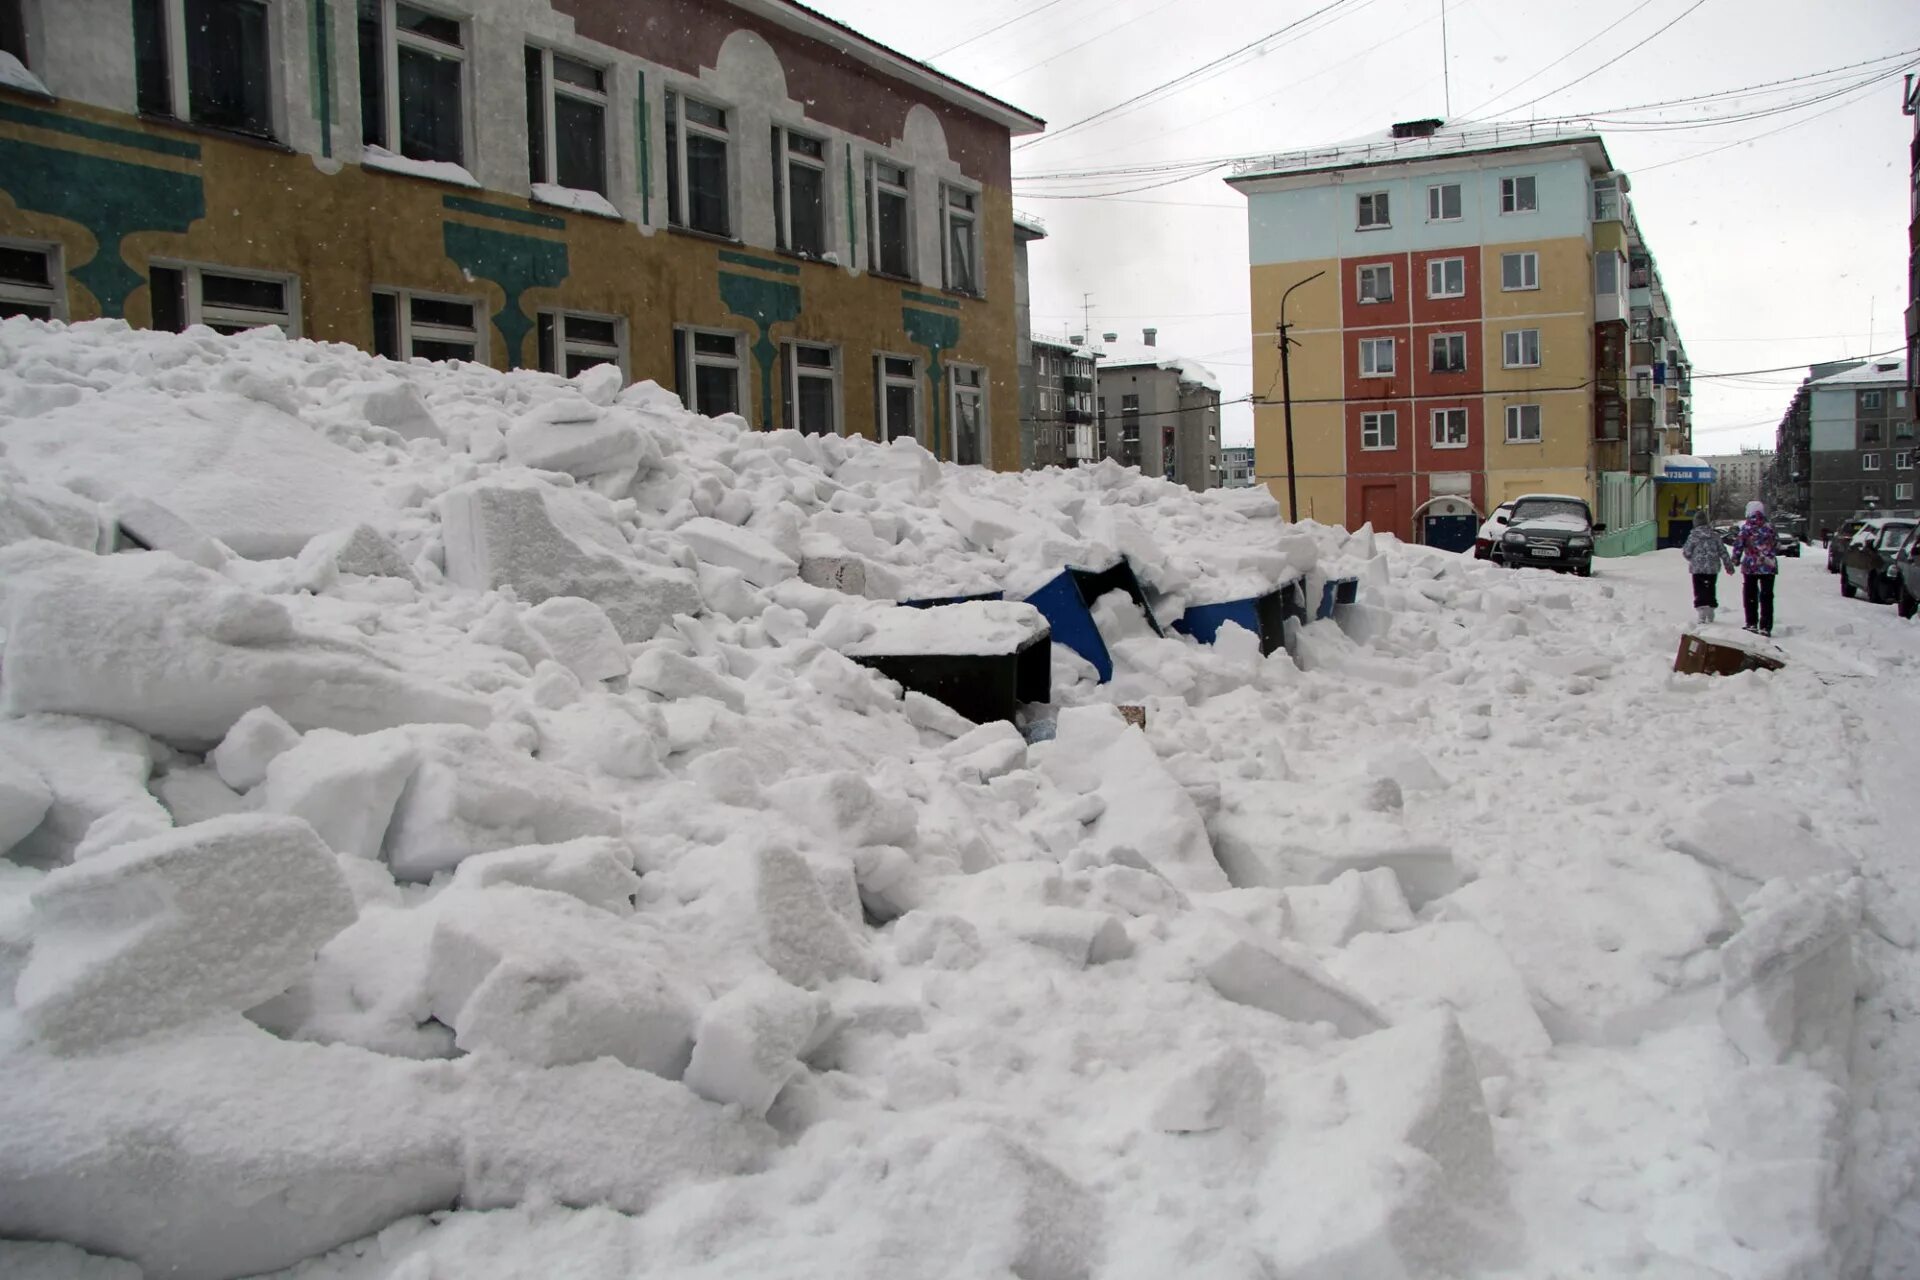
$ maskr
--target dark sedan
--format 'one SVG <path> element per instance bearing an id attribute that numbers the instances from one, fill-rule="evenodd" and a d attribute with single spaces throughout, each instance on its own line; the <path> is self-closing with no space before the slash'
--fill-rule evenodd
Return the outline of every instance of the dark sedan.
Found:
<path id="1" fill-rule="evenodd" d="M 1912 537 L 1917 522 L 1903 519 L 1868 519 L 1848 542 L 1841 564 L 1841 593 L 1848 598 L 1864 593 L 1869 602 L 1879 604 L 1894 601 L 1902 583 L 1896 557 Z"/>
<path id="2" fill-rule="evenodd" d="M 1594 525 L 1590 508 L 1583 498 L 1568 495 L 1534 494 L 1515 498 L 1510 520 L 1498 543 L 1501 562 L 1512 568 L 1535 567 L 1571 572 L 1583 577 L 1591 575 L 1595 533 L 1604 532 L 1605 525 Z"/>
<path id="3" fill-rule="evenodd" d="M 1900 618 L 1912 618 L 1920 609 L 1920 536 L 1910 537 L 1895 558 L 1898 575 L 1896 591 L 1896 605 Z"/>

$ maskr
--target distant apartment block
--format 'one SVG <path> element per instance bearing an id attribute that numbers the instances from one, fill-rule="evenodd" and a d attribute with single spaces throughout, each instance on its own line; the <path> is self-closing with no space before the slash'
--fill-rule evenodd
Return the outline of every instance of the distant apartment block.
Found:
<path id="1" fill-rule="evenodd" d="M 1806 515 L 1810 537 L 1835 528 L 1859 510 L 1915 510 L 1920 442 L 1916 440 L 1914 402 L 1907 365 L 1898 359 L 1869 362 L 1840 362 L 1812 367 L 1777 431 L 1774 483 L 1779 503 Z"/>
<path id="2" fill-rule="evenodd" d="M 1746 503 L 1762 498 L 1775 457 L 1773 450 L 1759 449 L 1743 449 L 1736 454 L 1705 456 L 1700 459 L 1714 470 L 1712 497 L 1716 515 L 1725 512 L 1742 512 Z"/>
<path id="3" fill-rule="evenodd" d="M 1253 446 L 1232 446 L 1221 449 L 1222 487 L 1229 488 L 1250 487 L 1256 483 L 1255 450 Z"/>
<path id="4" fill-rule="evenodd" d="M 1095 357 L 1082 340 L 1033 334 L 1031 341 L 1035 405 L 1028 421 L 1034 442 L 1032 467 L 1069 467 L 1096 460 L 1095 396 L 1096 378 Z"/>
<path id="5" fill-rule="evenodd" d="M 1920 78 L 1910 74 L 1906 79 L 1903 106 L 1905 114 L 1913 120 L 1913 133 L 1910 145 L 1909 302 L 1905 315 L 1909 393 L 1911 401 L 1920 402 Z"/>
<path id="6" fill-rule="evenodd" d="M 1432 119 L 1401 125 L 1375 142 L 1273 156 L 1243 165 L 1229 181 L 1248 201 L 1256 442 L 1264 479 L 1284 500 L 1287 484 L 1277 337 L 1283 296 L 1293 345 L 1291 385 L 1300 516 L 1423 540 L 1429 516 L 1464 500 L 1482 514 L 1519 493 L 1543 491 L 1573 493 L 1593 500 L 1617 553 L 1653 546 L 1662 457 L 1690 452 L 1690 374 L 1668 299 L 1627 200 L 1628 184 L 1593 133 L 1519 126 L 1445 128 Z"/>
<path id="7" fill-rule="evenodd" d="M 1217 378 L 1203 365 L 1157 345 L 1157 329 L 1146 328 L 1140 344 L 1122 343 L 1114 332 L 1103 335 L 1096 366 L 1098 454 L 1201 492 L 1220 486 L 1220 390 Z"/>

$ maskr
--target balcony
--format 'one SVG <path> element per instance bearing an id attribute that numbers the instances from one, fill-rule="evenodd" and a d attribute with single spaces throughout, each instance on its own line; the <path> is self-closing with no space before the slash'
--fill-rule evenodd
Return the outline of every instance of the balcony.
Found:
<path id="1" fill-rule="evenodd" d="M 1610 183 L 1606 185 L 1595 184 L 1592 190 L 1592 222 L 1621 221 L 1623 214 L 1623 203 L 1621 194 L 1617 187 Z"/>
<path id="2" fill-rule="evenodd" d="M 1074 425 L 1091 424 L 1094 420 L 1094 415 L 1089 411 L 1069 408 L 1061 411 L 1061 420 L 1067 424 Z"/>

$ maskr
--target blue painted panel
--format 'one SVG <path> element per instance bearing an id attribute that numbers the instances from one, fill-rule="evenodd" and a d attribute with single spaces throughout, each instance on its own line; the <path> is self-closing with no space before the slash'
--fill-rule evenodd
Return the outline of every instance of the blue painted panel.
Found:
<path id="1" fill-rule="evenodd" d="M 1065 645 L 1094 666 L 1101 684 L 1111 680 L 1113 671 L 1111 656 L 1100 634 L 1071 570 L 1064 570 L 1025 599 L 1048 619 L 1053 642 Z"/>
<path id="2" fill-rule="evenodd" d="M 1178 621 L 1173 624 L 1175 630 L 1192 636 L 1201 643 L 1213 644 L 1221 626 L 1230 621 L 1237 623 L 1257 636 L 1261 633 L 1258 597 L 1205 605 L 1190 606 Z"/>
<path id="3" fill-rule="evenodd" d="M 1425 517 L 1425 543 L 1430 547 L 1441 550 L 1457 552 L 1471 549 L 1475 544 L 1479 522 L 1476 516 L 1430 516 Z"/>
<path id="4" fill-rule="evenodd" d="M 998 601 L 1004 599 L 1004 592 L 996 591 L 948 597 L 903 600 L 898 602 L 901 606 L 917 608 L 930 608 L 953 604 L 984 601 Z"/>

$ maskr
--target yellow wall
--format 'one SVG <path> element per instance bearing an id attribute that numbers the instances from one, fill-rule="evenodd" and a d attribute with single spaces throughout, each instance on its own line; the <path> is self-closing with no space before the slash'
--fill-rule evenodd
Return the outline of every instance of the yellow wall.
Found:
<path id="1" fill-rule="evenodd" d="M 1591 325 L 1592 302 L 1591 257 L 1585 238 L 1572 237 L 1549 240 L 1488 245 L 1482 249 L 1482 314 L 1487 319 L 1566 312 L 1583 312 Z M 1507 291 L 1502 289 L 1502 255 L 1532 251 L 1539 255 L 1539 289 Z"/>
<path id="2" fill-rule="evenodd" d="M 1594 498 L 1593 483 L 1588 468 L 1592 413 L 1590 392 L 1543 394 L 1512 393 L 1486 396 L 1488 499 L 1489 507 L 1525 492 L 1558 492 Z M 1543 441 L 1538 444 L 1506 444 L 1506 408 L 1511 404 L 1540 403 Z"/>
<path id="3" fill-rule="evenodd" d="M 1287 302 L 1287 317 L 1295 343 L 1289 362 L 1294 414 L 1294 441 L 1301 514 L 1325 523 L 1343 523 L 1345 516 L 1345 434 L 1342 404 L 1344 381 L 1340 325 L 1340 271 L 1338 259 L 1255 266 L 1251 269 L 1252 359 L 1257 473 L 1284 506 L 1287 497 L 1284 416 L 1281 404 L 1280 362 L 1276 329 L 1282 296 L 1288 288 L 1322 270 L 1325 274 L 1295 289 Z"/>

